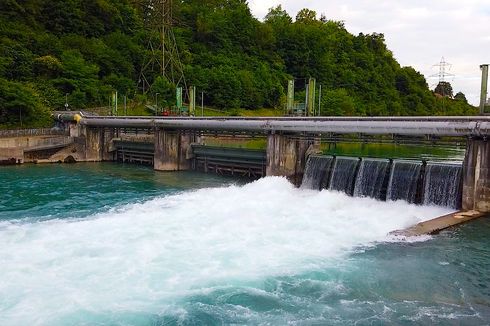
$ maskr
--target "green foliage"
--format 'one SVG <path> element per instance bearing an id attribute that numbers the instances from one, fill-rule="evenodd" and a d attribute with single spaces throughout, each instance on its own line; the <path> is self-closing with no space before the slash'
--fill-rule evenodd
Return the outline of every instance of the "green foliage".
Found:
<path id="1" fill-rule="evenodd" d="M 349 95 L 346 89 L 340 88 L 341 89 L 330 90 L 322 94 L 321 103 L 321 115 L 334 116 L 351 116 L 356 114 L 354 99 Z"/>
<path id="2" fill-rule="evenodd" d="M 171 107 L 176 105 L 176 86 L 172 83 L 166 78 L 161 76 L 158 76 L 152 86 L 151 91 L 152 96 L 156 101 L 156 97 L 158 93 L 158 107 Z"/>
<path id="3" fill-rule="evenodd" d="M 299 11 L 296 17 L 296 22 L 299 23 L 308 24 L 312 24 L 317 22 L 316 18 L 316 14 L 317 15 L 315 11 L 305 8 Z"/>
<path id="4" fill-rule="evenodd" d="M 196 85 L 199 96 L 203 91 L 205 105 L 242 114 L 265 107 L 276 108 L 278 113 L 284 110 L 287 81 L 293 77 L 298 79 L 297 85 L 309 77 L 315 77 L 324 90 L 321 102 L 323 115 L 418 115 L 473 114 L 478 111 L 468 104 L 463 95 L 457 94 L 455 100 L 438 98 L 429 90 L 424 76 L 410 67 L 400 67 L 386 46 L 384 35 L 379 33 L 352 35 L 346 30 L 343 23 L 329 20 L 323 14 L 318 20 L 316 12 L 305 8 L 298 12 L 295 20 L 280 6 L 272 7 L 262 23 L 253 17 L 245 0 L 175 0 L 173 4 L 174 19 L 179 25 L 174 31 L 188 85 Z M 45 123 L 45 113 L 50 110 L 63 108 L 66 95 L 71 108 L 105 107 L 113 91 L 126 96 L 131 106 L 141 108 L 154 101 L 157 92 L 160 106 L 175 106 L 175 85 L 160 76 L 159 68 L 144 75 L 151 86 L 149 93 L 141 94 L 138 84 L 144 59 L 153 53 L 148 47 L 149 38 L 158 44 L 160 36 L 145 28 L 152 15 L 152 1 L 114 0 L 0 0 L 0 36 L 1 124 L 20 125 L 20 111 L 24 123 Z"/>
<path id="5" fill-rule="evenodd" d="M 435 93 L 441 96 L 446 96 L 450 98 L 453 98 L 453 90 L 451 85 L 449 82 L 441 81 L 440 81 L 436 87 L 434 91 L 434 93 Z"/>
<path id="6" fill-rule="evenodd" d="M 468 102 L 464 93 L 460 92 L 458 92 L 454 97 L 454 99 L 462 101 L 465 103 L 469 103 Z"/>
<path id="7" fill-rule="evenodd" d="M 0 125 L 9 126 L 20 126 L 24 125 L 36 127 L 40 127 L 45 126 L 50 123 L 50 114 L 40 102 L 39 97 L 35 90 L 29 85 L 17 82 L 9 81 L 4 79 L 0 79 Z"/>

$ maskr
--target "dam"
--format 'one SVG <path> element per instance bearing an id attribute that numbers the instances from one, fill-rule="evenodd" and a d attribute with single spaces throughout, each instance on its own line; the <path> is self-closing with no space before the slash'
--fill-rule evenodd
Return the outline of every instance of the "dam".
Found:
<path id="1" fill-rule="evenodd" d="M 328 139 L 340 139 L 340 134 L 326 132 L 329 121 L 308 133 L 300 120 L 254 121 L 244 130 L 221 119 L 212 119 L 210 126 L 154 121 L 135 126 L 109 124 L 117 118 L 102 119 L 105 125 L 91 126 L 92 116 L 78 121 L 67 118 L 65 131 L 71 139 L 54 157 L 73 156 L 78 164 L 20 164 L 0 168 L 0 245 L 3 249 L 0 253 L 0 325 L 29 324 L 63 325 L 70 324 L 133 324 L 137 325 L 182 324 L 285 324 L 289 322 L 326 324 L 339 319 L 348 323 L 389 323 L 451 324 L 456 319 L 467 324 L 484 324 L 490 316 L 487 271 L 489 253 L 488 218 L 482 218 L 436 236 L 398 236 L 389 232 L 425 223 L 432 218 L 449 214 L 463 206 L 464 180 L 471 180 L 477 195 L 482 183 L 482 147 L 485 143 L 483 124 L 463 120 L 429 126 L 423 132 L 457 134 L 466 148 L 466 162 L 453 163 L 427 159 L 388 159 L 366 155 L 324 154 L 318 144 Z M 210 138 L 259 140 L 262 150 L 214 146 Z M 344 120 L 345 132 L 352 132 L 359 122 Z M 34 148 L 28 151 L 30 157 L 44 157 Z M 383 123 L 381 132 L 396 131 Z M 434 137 L 431 141 L 445 143 L 448 139 Z M 123 119 L 141 123 L 140 118 Z M 228 174 L 247 178 L 227 178 Z M 465 170 L 467 164 L 475 169 Z"/>
<path id="2" fill-rule="evenodd" d="M 84 161 L 111 161 L 119 159 L 139 160 L 153 165 L 155 170 L 166 171 L 182 171 L 201 166 L 206 170 L 210 169 L 242 172 L 251 176 L 285 176 L 298 186 L 302 183 L 309 154 L 318 153 L 321 138 L 344 134 L 405 136 L 410 137 L 463 137 L 467 144 L 464 162 L 461 167 L 442 166 L 437 164 L 419 162 L 425 184 L 417 184 L 417 188 L 424 188 L 423 196 L 421 189 L 411 191 L 412 195 L 427 204 L 441 204 L 469 211 L 490 212 L 490 143 L 488 139 L 490 132 L 490 117 L 398 117 L 284 118 L 164 118 L 79 116 L 76 120 L 74 114 L 60 113 L 57 118 L 67 125 L 80 147 L 78 159 Z M 411 167 L 401 162 L 362 160 L 356 163 L 356 159 L 339 158 L 332 161 L 334 165 L 329 182 L 329 189 L 339 190 L 351 195 L 386 198 L 390 189 L 390 196 L 397 196 L 393 185 L 388 189 L 389 179 L 400 180 L 399 174 L 405 168 L 418 170 L 417 165 Z M 259 136 L 266 138 L 266 155 L 260 153 L 228 150 L 227 154 L 202 146 L 202 139 L 207 135 L 216 135 L 236 137 Z M 141 142 L 131 145 L 125 135 L 129 134 L 151 135 L 153 141 L 153 153 L 151 142 Z M 355 178 L 358 173 L 372 179 L 356 185 Z M 236 165 L 226 166 L 224 157 L 232 158 Z M 135 146 L 131 151 L 121 151 L 121 144 L 124 140 L 127 148 Z M 429 190 L 438 186 L 452 195 Z M 447 173 L 452 175 L 456 172 L 453 180 L 439 177 Z M 193 152 L 197 148 L 197 157 Z"/>

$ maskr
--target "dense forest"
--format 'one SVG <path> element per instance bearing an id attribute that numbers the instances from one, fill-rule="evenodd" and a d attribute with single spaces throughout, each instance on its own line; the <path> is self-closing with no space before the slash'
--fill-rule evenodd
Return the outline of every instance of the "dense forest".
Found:
<path id="1" fill-rule="evenodd" d="M 341 22 L 333 21 L 308 9 L 303 9 L 293 18 L 279 6 L 271 9 L 263 21 L 254 18 L 245 0 L 173 0 L 174 32 L 188 86 L 195 85 L 199 93 L 205 92 L 205 105 L 228 110 L 238 108 L 285 107 L 287 81 L 294 77 L 300 86 L 309 77 L 315 77 L 323 89 L 321 101 L 322 115 L 411 115 L 473 114 L 478 111 L 468 104 L 463 93 L 437 95 L 429 89 L 424 76 L 412 68 L 399 65 L 386 45 L 383 34 L 350 34 Z M 87 108 L 107 105 L 110 95 L 114 90 L 126 95 L 132 103 L 144 104 L 153 100 L 155 94 L 160 93 L 162 105 L 173 105 L 175 85 L 159 76 L 158 69 L 147 73 L 151 88 L 144 94 L 138 84 L 145 59 L 152 55 L 147 43 L 160 37 L 147 27 L 147 15 L 153 0 L 1 0 L 0 5 L 0 124 L 7 126 L 18 126 L 20 122 L 33 126 L 46 124 L 51 110 L 62 109 L 67 99 L 71 108 Z"/>

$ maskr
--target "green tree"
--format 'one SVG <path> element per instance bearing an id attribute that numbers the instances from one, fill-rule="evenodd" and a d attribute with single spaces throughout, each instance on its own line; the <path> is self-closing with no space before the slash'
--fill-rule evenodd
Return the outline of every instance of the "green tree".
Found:
<path id="1" fill-rule="evenodd" d="M 284 11 L 281 5 L 278 5 L 278 6 L 270 8 L 268 13 L 265 17 L 265 22 L 276 26 L 286 26 L 292 23 L 292 19 L 285 9 Z"/>
<path id="2" fill-rule="evenodd" d="M 168 107 L 176 105 L 176 86 L 172 83 L 166 78 L 161 76 L 158 76 L 153 84 L 151 88 L 151 95 L 155 100 L 158 92 L 158 99 L 159 107 Z"/>
<path id="3" fill-rule="evenodd" d="M 315 11 L 305 8 L 303 9 L 301 9 L 297 14 L 296 18 L 296 22 L 300 23 L 309 24 L 316 22 L 317 13 Z"/>
<path id="4" fill-rule="evenodd" d="M 461 92 L 456 93 L 456 96 L 455 94 L 454 99 L 461 101 L 465 102 L 463 103 L 468 103 L 467 99 L 465 95 L 465 94 L 460 91 Z"/>
<path id="5" fill-rule="evenodd" d="M 449 82 L 441 81 L 440 81 L 434 90 L 434 93 L 438 94 L 445 97 L 453 98 L 453 90 L 451 85 Z"/>

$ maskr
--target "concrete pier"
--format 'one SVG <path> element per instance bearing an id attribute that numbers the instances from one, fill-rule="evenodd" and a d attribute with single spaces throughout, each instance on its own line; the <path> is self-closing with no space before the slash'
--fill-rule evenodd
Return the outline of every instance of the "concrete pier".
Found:
<path id="1" fill-rule="evenodd" d="M 191 145 L 194 140 L 194 135 L 180 130 L 171 130 L 157 129 L 155 133 L 155 142 L 154 169 L 162 171 L 176 171 L 187 170 L 191 168 L 190 154 L 191 150 Z"/>
<path id="2" fill-rule="evenodd" d="M 462 206 L 463 210 L 475 210 L 484 213 L 490 213 L 490 141 L 481 139 L 470 139 L 467 144 L 463 174 L 463 191 Z"/>
<path id="3" fill-rule="evenodd" d="M 298 136 L 275 133 L 269 133 L 267 140 L 267 157 L 266 176 L 284 176 L 297 185 L 300 183 L 303 175 L 306 162 L 306 154 L 311 145 L 314 143 L 312 140 L 298 139 Z"/>
<path id="4" fill-rule="evenodd" d="M 111 128 L 84 128 L 82 134 L 85 138 L 85 161 L 112 161 L 114 157 L 111 144 L 112 140 L 115 136 L 114 130 Z"/>

